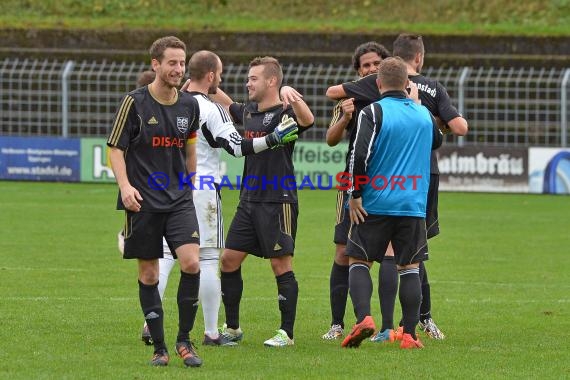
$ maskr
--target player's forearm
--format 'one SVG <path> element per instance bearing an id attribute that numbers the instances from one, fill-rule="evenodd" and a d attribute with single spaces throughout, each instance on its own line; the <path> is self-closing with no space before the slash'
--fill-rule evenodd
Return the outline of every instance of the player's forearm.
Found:
<path id="1" fill-rule="evenodd" d="M 187 143 L 186 148 L 186 167 L 189 174 L 196 173 L 197 161 L 196 148 L 196 144 L 194 143 Z M 194 185 L 195 181 L 196 175 L 192 175 L 191 180 Z"/>
<path id="2" fill-rule="evenodd" d="M 291 104 L 296 117 L 297 123 L 300 127 L 308 127 L 314 125 L 314 116 L 313 114 L 304 100 L 301 99 Z"/>
<path id="3" fill-rule="evenodd" d="M 468 124 L 466 120 L 462 117 L 456 117 L 448 122 L 447 124 L 451 130 L 453 134 L 460 136 L 464 136 L 467 134 L 468 130 Z"/>
<path id="4" fill-rule="evenodd" d="M 233 102 L 233 101 L 224 91 L 219 88 L 218 88 L 215 94 L 209 94 L 209 98 L 216 102 L 220 104 L 225 108 L 228 113 L 229 111 L 229 107 Z"/>
<path id="5" fill-rule="evenodd" d="M 347 97 L 347 95 L 342 85 L 342 84 L 338 85 L 337 85 L 329 87 L 326 92 L 326 96 L 331 99 L 336 100 L 338 100 Z"/>
<path id="6" fill-rule="evenodd" d="M 130 183 L 128 179 L 126 168 L 126 164 L 123 151 L 118 148 L 111 147 L 109 157 L 111 165 L 117 184 L 120 189 L 126 186 L 130 186 Z"/>
<path id="7" fill-rule="evenodd" d="M 350 118 L 346 114 L 342 114 L 344 115 L 332 126 L 328 128 L 326 135 L 326 141 L 329 146 L 336 146 L 344 137 L 346 128 L 350 122 Z"/>

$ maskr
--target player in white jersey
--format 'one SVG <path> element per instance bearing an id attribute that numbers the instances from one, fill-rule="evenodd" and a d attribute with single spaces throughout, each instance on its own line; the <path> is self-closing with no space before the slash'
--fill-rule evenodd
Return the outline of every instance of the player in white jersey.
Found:
<path id="1" fill-rule="evenodd" d="M 221 181 L 220 166 L 222 148 L 235 157 L 258 153 L 265 150 L 297 139 L 297 127 L 280 135 L 280 132 L 252 139 L 243 139 L 237 131 L 229 115 L 223 107 L 209 99 L 208 95 L 216 92 L 221 81 L 222 63 L 217 55 L 209 51 L 198 51 L 190 58 L 189 65 L 190 79 L 183 89 L 193 94 L 198 101 L 200 109 L 200 127 L 197 140 L 197 171 L 194 194 L 196 209 L 200 230 L 200 266 L 201 270 L 200 297 L 204 316 L 205 334 L 203 344 L 216 345 L 235 345 L 235 343 L 226 339 L 218 333 L 217 323 L 221 297 L 220 280 L 218 275 L 219 257 L 224 244 L 223 223 L 219 185 Z"/>
<path id="2" fill-rule="evenodd" d="M 219 334 L 217 327 L 218 313 L 221 301 L 220 280 L 218 274 L 220 251 L 224 246 L 223 224 L 219 184 L 221 180 L 220 167 L 221 147 L 236 158 L 260 152 L 297 139 L 297 125 L 285 130 L 278 129 L 269 135 L 252 139 L 243 139 L 237 131 L 226 110 L 221 106 L 208 98 L 208 94 L 215 93 L 221 81 L 222 63 L 217 55 L 209 51 L 198 51 L 190 58 L 189 65 L 190 78 L 182 88 L 194 95 L 198 101 L 200 110 L 200 128 L 197 133 L 197 173 L 195 177 L 193 195 L 200 232 L 200 289 L 199 296 L 203 311 L 205 332 L 203 345 L 236 345 Z M 166 244 L 164 250 L 164 257 L 160 262 L 159 291 L 162 298 L 174 261 Z M 286 93 L 295 90 L 285 86 L 282 90 Z M 149 340 L 145 339 L 143 330 L 143 341 L 149 345 Z"/>

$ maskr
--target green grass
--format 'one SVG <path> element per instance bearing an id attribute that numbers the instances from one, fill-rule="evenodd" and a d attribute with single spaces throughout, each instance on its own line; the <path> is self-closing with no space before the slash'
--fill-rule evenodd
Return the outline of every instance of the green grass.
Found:
<path id="1" fill-rule="evenodd" d="M 334 249 L 332 242 L 335 192 L 301 191 L 297 249 L 294 265 L 300 288 L 294 347 L 268 350 L 261 344 L 277 329 L 279 319 L 275 281 L 268 262 L 250 256 L 243 266 L 244 290 L 241 319 L 246 339 L 236 348 L 197 347 L 205 363 L 201 369 L 185 369 L 176 357 L 168 368 L 152 368 L 146 365 L 152 351 L 138 340 L 143 317 L 138 304 L 135 262 L 120 259 L 115 238 L 121 223 L 121 213 L 113 210 L 117 187 L 108 185 L 8 182 L 0 182 L 0 280 L 1 286 L 0 379 L 55 379 L 250 378 L 254 379 L 335 378 L 542 378 L 557 379 L 570 377 L 568 362 L 570 321 L 570 264 L 570 210 L 568 197 L 550 196 L 441 193 L 440 200 L 441 235 L 431 241 L 431 259 L 427 264 L 431 284 L 434 317 L 448 338 L 437 342 L 422 336 L 426 349 L 407 353 L 392 345 L 377 345 L 367 342 L 358 350 L 342 350 L 337 342 L 324 342 L 319 338 L 329 324 L 328 280 Z M 179 274 L 174 273 L 166 293 L 165 306 L 167 343 L 173 346 L 176 329 L 175 292 Z M 223 194 L 226 222 L 230 223 L 238 193 L 227 191 Z M 192 337 L 200 341 L 203 324 L 200 310 Z M 345 321 L 350 326 L 355 320 L 349 303 Z M 375 319 L 379 321 L 378 301 L 375 294 L 372 302 Z M 372 270 L 376 279 L 377 266 Z"/>
<path id="2" fill-rule="evenodd" d="M 163 0 L 109 0 L 89 1 L 67 0 L 3 0 L 0 6 L 0 28 L 68 28 L 91 29 L 130 29 L 134 28 L 197 31 L 218 31 L 289 32 L 293 31 L 314 32 L 397 33 L 404 31 L 429 34 L 535 35 L 570 35 L 570 0 L 528 0 L 524 1 L 486 0 L 461 1 L 449 0 L 422 1 L 418 0 L 404 2 L 397 0 L 349 0 L 340 2 L 335 0 L 276 0 L 272 1 L 258 0 L 241 1 L 219 0 L 202 0 L 175 2 Z"/>

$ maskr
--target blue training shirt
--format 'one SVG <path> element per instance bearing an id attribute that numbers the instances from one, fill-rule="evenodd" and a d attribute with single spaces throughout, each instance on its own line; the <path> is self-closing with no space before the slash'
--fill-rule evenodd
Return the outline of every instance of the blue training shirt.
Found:
<path id="1" fill-rule="evenodd" d="M 350 156 L 349 169 L 354 186 L 349 191 L 355 199 L 362 195 L 364 209 L 371 215 L 408 216 L 425 218 L 430 174 L 430 160 L 431 150 L 441 146 L 442 137 L 433 118 L 427 108 L 416 104 L 401 91 L 391 91 L 383 94 L 381 100 L 370 105 L 362 110 L 359 115 L 355 142 Z"/>

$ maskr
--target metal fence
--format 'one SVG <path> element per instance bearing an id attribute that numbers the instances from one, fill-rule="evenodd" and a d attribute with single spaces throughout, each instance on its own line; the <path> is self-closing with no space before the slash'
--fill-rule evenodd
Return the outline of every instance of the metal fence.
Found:
<path id="1" fill-rule="evenodd" d="M 134 88 L 137 75 L 149 67 L 146 63 L 30 60 L 6 59 L 0 62 L 1 135 L 34 136 L 105 137 L 110 131 L 113 116 L 123 94 Z M 446 87 L 455 104 L 469 122 L 470 132 L 465 138 L 448 137 L 448 143 L 517 146 L 568 146 L 570 142 L 568 130 L 570 107 L 570 69 L 536 68 L 510 68 L 428 67 L 422 72 L 427 76 L 438 80 Z M 316 126 L 303 136 L 312 140 L 323 140 L 334 103 L 324 96 L 327 87 L 356 78 L 351 66 L 287 64 L 284 68 L 284 82 L 297 88 L 303 95 L 316 117 Z M 225 64 L 222 88 L 237 101 L 244 101 L 247 93 L 245 87 L 248 65 Z"/>

